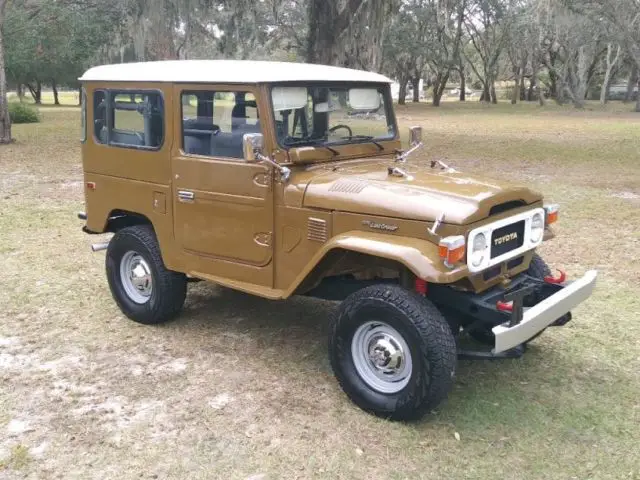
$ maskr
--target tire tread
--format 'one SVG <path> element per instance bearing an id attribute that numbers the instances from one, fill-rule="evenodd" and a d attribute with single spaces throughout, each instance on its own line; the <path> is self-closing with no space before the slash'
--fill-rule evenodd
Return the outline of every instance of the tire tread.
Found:
<path id="1" fill-rule="evenodd" d="M 363 289 L 349 296 L 343 303 L 334 318 L 331 325 L 329 349 L 333 369 L 342 388 L 352 400 L 362 408 L 375 414 L 397 420 L 408 420 L 419 418 L 445 400 L 452 386 L 457 362 L 456 344 L 447 322 L 435 305 L 422 297 L 399 286 L 389 285 L 374 285 Z M 346 344 L 340 337 L 342 322 L 349 318 L 363 304 L 372 301 L 384 302 L 406 316 L 417 331 L 420 339 L 421 360 L 426 367 L 423 378 L 417 377 L 415 388 L 408 388 L 406 394 L 400 395 L 393 411 L 379 410 L 373 407 L 358 394 L 358 389 L 341 372 L 339 358 L 350 353 L 350 345 Z"/>
<path id="2" fill-rule="evenodd" d="M 107 270 L 109 271 L 109 260 L 114 249 L 119 247 L 123 241 L 127 243 L 131 239 L 143 245 L 146 249 L 152 263 L 152 267 L 155 271 L 154 282 L 154 289 L 157 289 L 158 294 L 155 301 L 145 310 L 133 313 L 116 293 L 114 288 L 111 284 L 113 280 L 108 272 L 109 281 L 114 298 L 125 315 L 137 322 L 145 324 L 159 324 L 170 320 L 176 317 L 183 307 L 186 298 L 187 280 L 184 274 L 167 269 L 162 258 L 161 251 L 152 225 L 137 225 L 119 230 L 112 239 L 109 245 L 106 258 Z M 120 275 L 117 271 L 112 275 Z"/>

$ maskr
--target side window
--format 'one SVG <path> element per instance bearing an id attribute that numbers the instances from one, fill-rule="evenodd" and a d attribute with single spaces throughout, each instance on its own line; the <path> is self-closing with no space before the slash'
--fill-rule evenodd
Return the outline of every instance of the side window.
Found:
<path id="1" fill-rule="evenodd" d="M 157 92 L 141 91 L 131 91 L 99 90 L 94 93 L 94 131 L 97 142 L 114 146 L 156 150 L 162 146 L 164 138 L 164 107 L 161 94 Z"/>
<path id="2" fill-rule="evenodd" d="M 110 105 L 113 112 L 113 123 L 109 138 L 110 145 L 125 146 L 152 149 L 157 149 L 161 147 L 164 137 L 164 111 L 162 97 L 159 92 L 121 92 L 111 91 L 111 100 Z"/>
<path id="3" fill-rule="evenodd" d="M 93 96 L 94 127 L 94 133 L 96 142 L 103 144 L 107 144 L 107 135 L 108 131 L 107 118 L 107 113 L 106 92 L 102 90 L 95 90 Z"/>
<path id="4" fill-rule="evenodd" d="M 86 141 L 87 135 L 86 129 L 87 125 L 87 106 L 86 104 L 87 100 L 86 91 L 83 86 L 81 90 L 81 95 L 80 99 L 81 103 L 81 142 L 83 143 Z"/>
<path id="5" fill-rule="evenodd" d="M 211 91 L 189 91 L 182 93 L 181 99 L 183 123 L 183 149 L 185 153 L 214 157 L 243 159 L 242 141 L 245 133 L 260 133 L 260 126 L 256 100 L 253 94 L 249 92 Z"/>

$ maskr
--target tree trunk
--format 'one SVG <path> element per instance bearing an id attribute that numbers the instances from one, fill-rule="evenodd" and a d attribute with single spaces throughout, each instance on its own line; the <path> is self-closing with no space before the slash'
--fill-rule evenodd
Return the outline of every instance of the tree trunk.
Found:
<path id="1" fill-rule="evenodd" d="M 22 84 L 20 83 L 19 82 L 16 88 L 16 93 L 19 99 L 20 103 L 23 103 L 24 99 L 24 88 Z"/>
<path id="2" fill-rule="evenodd" d="M 536 88 L 535 76 L 532 76 L 530 82 L 529 89 L 528 87 L 527 93 L 526 100 L 530 102 L 534 99 L 535 88 Z"/>
<path id="3" fill-rule="evenodd" d="M 482 102 L 487 102 L 487 103 L 491 102 L 490 88 L 489 83 L 485 82 L 483 82 L 483 91 L 479 100 Z"/>
<path id="4" fill-rule="evenodd" d="M 382 45 L 387 16 L 397 6 L 395 1 L 381 0 L 310 0 L 307 7 L 308 17 L 308 27 L 306 60 L 310 63 L 333 65 L 379 71 L 382 60 Z"/>
<path id="5" fill-rule="evenodd" d="M 635 110 L 636 112 L 640 112 L 640 78 L 637 83 L 638 87 L 638 92 L 636 104 Z"/>
<path id="6" fill-rule="evenodd" d="M 7 144 L 12 141 L 11 132 L 11 123 L 8 110 L 7 86 L 5 68 L 5 59 L 3 35 L 3 30 L 4 14 L 7 0 L 0 0 L 0 144 Z"/>
<path id="7" fill-rule="evenodd" d="M 521 70 L 518 68 L 516 72 L 516 74 L 514 84 L 514 89 L 512 93 L 511 104 L 513 105 L 517 104 L 518 101 L 520 97 L 521 88 L 525 86 L 523 85 L 521 86 L 521 80 L 523 84 L 523 76 L 520 75 Z"/>
<path id="8" fill-rule="evenodd" d="M 38 80 L 34 86 L 30 84 L 26 84 L 29 90 L 36 105 L 40 105 L 41 103 L 41 97 L 42 91 L 41 82 Z"/>
<path id="9" fill-rule="evenodd" d="M 441 103 L 441 99 L 443 95 L 450 75 L 449 71 L 443 74 L 441 73 L 438 74 L 434 83 L 433 90 L 433 96 L 432 105 L 438 107 Z"/>
<path id="10" fill-rule="evenodd" d="M 549 70 L 549 94 L 550 98 L 558 99 L 558 78 L 557 73 L 553 70 Z M 562 103 L 562 99 L 560 99 L 560 103 Z"/>
<path id="11" fill-rule="evenodd" d="M 530 102 L 531 101 L 533 100 L 535 91 L 537 76 L 537 71 L 534 71 L 531 77 L 529 87 L 527 91 L 526 100 Z"/>
<path id="12" fill-rule="evenodd" d="M 415 77 L 411 79 L 412 88 L 413 92 L 413 97 L 412 101 L 415 103 L 419 103 L 420 101 L 420 77 Z"/>
<path id="13" fill-rule="evenodd" d="M 498 101 L 495 88 L 495 82 L 493 79 L 491 82 L 491 103 L 493 104 L 497 104 L 498 102 Z"/>
<path id="14" fill-rule="evenodd" d="M 78 89 L 78 105 L 81 106 L 82 106 L 83 100 L 82 90 L 82 86 L 79 86 Z"/>
<path id="15" fill-rule="evenodd" d="M 466 101 L 466 79 L 464 71 L 464 68 L 461 63 L 460 72 L 460 77 L 461 75 L 460 84 L 460 94 L 459 99 L 462 103 Z"/>
<path id="16" fill-rule="evenodd" d="M 55 80 L 52 80 L 52 87 L 54 99 L 54 105 L 58 106 L 59 104 L 60 106 L 58 91 L 57 86 Z"/>
<path id="17" fill-rule="evenodd" d="M 624 102 L 628 103 L 632 100 L 635 87 L 637 83 L 638 79 L 638 66 L 634 63 L 628 82 Z"/>
<path id="18" fill-rule="evenodd" d="M 405 105 L 406 103 L 407 83 L 407 79 L 405 78 L 400 80 L 399 85 L 399 91 L 398 104 L 401 105 Z"/>

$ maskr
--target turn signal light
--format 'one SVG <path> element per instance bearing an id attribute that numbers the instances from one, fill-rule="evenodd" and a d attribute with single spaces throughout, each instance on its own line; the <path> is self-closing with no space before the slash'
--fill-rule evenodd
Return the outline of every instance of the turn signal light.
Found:
<path id="1" fill-rule="evenodd" d="M 459 235 L 457 236 L 450 236 L 441 239 L 439 243 L 439 256 L 443 259 L 446 266 L 452 268 L 457 263 L 464 259 L 465 255 L 465 240 L 464 236 Z"/>
<path id="2" fill-rule="evenodd" d="M 559 209 L 559 205 L 555 204 L 551 204 L 553 205 L 548 205 L 544 206 L 545 213 L 546 215 L 545 224 L 548 225 L 555 223 L 558 219 Z"/>

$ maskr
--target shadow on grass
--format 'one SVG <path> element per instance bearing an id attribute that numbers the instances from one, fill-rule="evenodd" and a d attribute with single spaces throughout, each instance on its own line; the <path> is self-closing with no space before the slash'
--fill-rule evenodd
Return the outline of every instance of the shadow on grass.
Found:
<path id="1" fill-rule="evenodd" d="M 605 362 L 594 362 L 585 351 L 579 354 L 570 354 L 555 342 L 549 342 L 545 337 L 551 337 L 557 329 L 551 329 L 532 345 L 522 359 L 489 361 L 459 361 L 456 384 L 447 402 L 436 412 L 410 427 L 422 430 L 435 423 L 457 425 L 474 435 L 482 436 L 489 430 L 504 431 L 505 438 L 516 435 L 542 439 L 546 436 L 570 437 L 580 443 L 596 441 L 599 436 L 619 436 L 621 426 L 630 423 L 619 421 L 633 405 L 632 391 L 635 383 L 626 373 Z M 328 381 L 316 375 L 323 373 L 331 375 L 326 346 L 329 319 L 338 304 L 298 296 L 285 302 L 271 301 L 202 283 L 192 286 L 184 313 L 179 320 L 163 327 L 164 332 L 173 336 L 181 333 L 194 342 L 194 349 L 203 348 L 224 349 L 226 338 L 243 338 L 235 355 L 251 355 L 249 362 L 272 363 L 285 378 L 289 372 L 303 373 L 310 382 Z M 618 389 L 616 402 L 604 401 L 614 387 Z M 304 391 L 292 392 L 292 396 L 304 396 Z M 620 390 L 620 385 L 628 385 L 629 391 Z"/>

